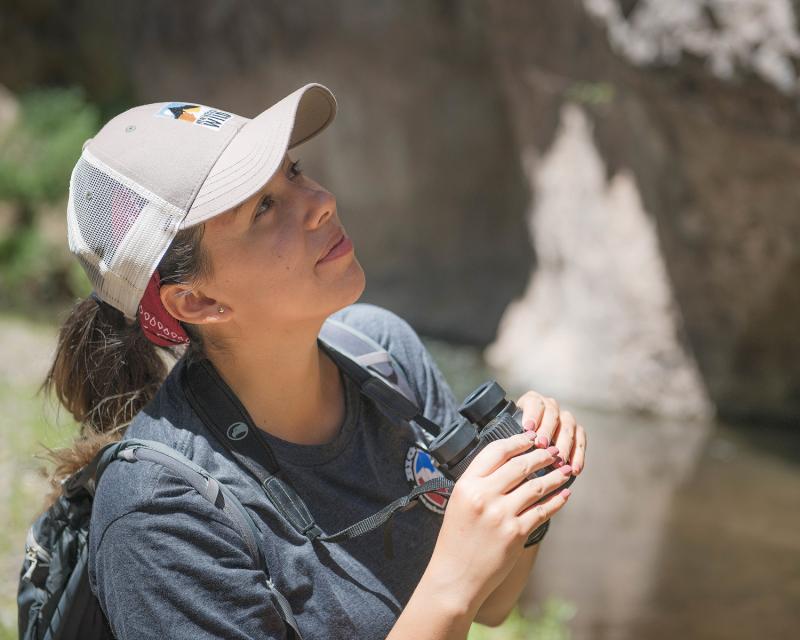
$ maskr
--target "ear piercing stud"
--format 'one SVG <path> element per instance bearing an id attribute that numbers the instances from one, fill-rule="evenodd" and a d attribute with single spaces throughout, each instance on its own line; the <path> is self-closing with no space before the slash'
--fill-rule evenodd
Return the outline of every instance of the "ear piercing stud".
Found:
<path id="1" fill-rule="evenodd" d="M 220 313 L 224 313 L 225 309 L 223 306 L 219 306 L 218 311 Z"/>

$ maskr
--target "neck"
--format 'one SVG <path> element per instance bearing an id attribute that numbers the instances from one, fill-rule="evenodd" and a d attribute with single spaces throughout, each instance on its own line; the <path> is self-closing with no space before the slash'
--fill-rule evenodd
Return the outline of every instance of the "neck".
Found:
<path id="1" fill-rule="evenodd" d="M 224 353 L 210 349 L 208 357 L 224 380 L 243 404 L 256 426 L 268 433 L 284 440 L 298 444 L 323 444 L 335 439 L 345 418 L 344 391 L 337 366 L 318 345 L 317 337 L 321 324 L 301 329 L 294 328 L 291 332 L 270 332 L 264 344 L 253 345 L 236 342 L 227 346 Z"/>

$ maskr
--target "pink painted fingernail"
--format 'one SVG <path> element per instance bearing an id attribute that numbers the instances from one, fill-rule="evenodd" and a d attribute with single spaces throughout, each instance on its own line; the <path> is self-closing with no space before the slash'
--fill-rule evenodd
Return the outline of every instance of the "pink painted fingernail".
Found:
<path id="1" fill-rule="evenodd" d="M 547 447 L 547 451 L 550 455 L 555 457 L 558 456 L 559 451 L 557 447 L 553 446 Z"/>
<path id="2" fill-rule="evenodd" d="M 523 429 L 526 431 L 534 431 L 536 426 L 536 425 L 535 421 L 529 419 L 523 423 Z"/>
<path id="3" fill-rule="evenodd" d="M 567 488 L 568 489 L 563 489 L 560 493 L 560 495 L 564 497 L 565 499 L 569 497 L 571 494 L 571 490 Z"/>
<path id="4" fill-rule="evenodd" d="M 525 431 L 524 434 L 531 442 L 535 443 L 536 441 L 537 436 L 535 432 L 529 431 Z"/>
<path id="5" fill-rule="evenodd" d="M 552 466 L 555 468 L 559 468 L 563 466 L 565 463 L 563 459 L 557 456 Z"/>
<path id="6" fill-rule="evenodd" d="M 547 448 L 549 444 L 549 439 L 545 436 L 540 436 L 538 440 L 537 441 L 537 445 L 541 448 Z"/>
<path id="7" fill-rule="evenodd" d="M 571 474 L 572 470 L 571 466 L 567 464 L 568 465 L 565 465 L 561 466 L 559 470 L 566 476 L 568 476 Z"/>

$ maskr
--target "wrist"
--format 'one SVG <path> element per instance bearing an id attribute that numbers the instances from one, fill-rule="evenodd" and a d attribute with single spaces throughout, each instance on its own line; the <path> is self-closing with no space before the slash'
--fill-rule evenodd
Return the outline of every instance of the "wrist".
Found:
<path id="1" fill-rule="evenodd" d="M 415 595 L 419 592 L 420 598 L 427 602 L 429 606 L 433 604 L 442 612 L 452 618 L 466 618 L 471 622 L 478 610 L 480 603 L 478 597 L 460 581 L 454 580 L 450 571 L 440 569 L 433 561 L 430 562 L 415 591 Z"/>
<path id="2" fill-rule="evenodd" d="M 473 620 L 477 612 L 471 610 L 467 600 L 454 593 L 452 580 L 448 583 L 442 579 L 435 572 L 426 570 L 409 600 L 387 638 L 391 640 L 466 640 Z"/>

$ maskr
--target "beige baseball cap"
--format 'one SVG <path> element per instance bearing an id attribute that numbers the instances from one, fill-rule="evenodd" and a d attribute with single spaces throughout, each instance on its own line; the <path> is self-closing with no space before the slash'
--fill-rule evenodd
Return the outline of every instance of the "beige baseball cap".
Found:
<path id="1" fill-rule="evenodd" d="M 67 212 L 69 246 L 87 274 L 98 296 L 134 320 L 138 306 L 149 280 L 177 232 L 235 207 L 260 190 L 281 165 L 285 152 L 316 136 L 333 121 L 338 107 L 333 92 L 319 83 L 304 85 L 252 119 L 194 102 L 162 102 L 134 107 L 112 118 L 94 137 L 86 141 L 71 176 Z"/>

